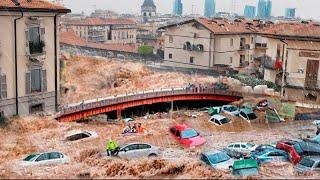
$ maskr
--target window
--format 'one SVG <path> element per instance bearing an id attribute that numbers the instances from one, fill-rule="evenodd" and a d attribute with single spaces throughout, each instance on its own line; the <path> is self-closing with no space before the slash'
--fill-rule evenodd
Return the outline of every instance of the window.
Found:
<path id="1" fill-rule="evenodd" d="M 240 144 L 236 144 L 235 143 L 234 148 L 240 148 Z"/>
<path id="2" fill-rule="evenodd" d="M 152 147 L 150 145 L 144 144 L 139 144 L 138 147 L 139 145 L 139 149 L 150 149 Z"/>
<path id="3" fill-rule="evenodd" d="M 7 97 L 7 88 L 6 75 L 0 75 L 0 99 L 6 99 Z"/>
<path id="4" fill-rule="evenodd" d="M 231 38 L 230 41 L 230 46 L 233 46 L 233 38 Z"/>
<path id="5" fill-rule="evenodd" d="M 133 144 L 128 146 L 124 149 L 127 151 L 134 150 L 138 149 L 138 145 L 137 144 Z"/>
<path id="6" fill-rule="evenodd" d="M 169 53 L 169 59 L 172 59 L 173 57 L 172 53 Z"/>
<path id="7" fill-rule="evenodd" d="M 246 146 L 242 144 L 241 143 L 241 148 L 246 148 Z"/>
<path id="8" fill-rule="evenodd" d="M 229 145 L 228 148 L 233 148 L 234 145 Z"/>
<path id="9" fill-rule="evenodd" d="M 52 153 L 51 152 L 49 157 L 51 158 L 49 159 L 58 159 L 63 157 L 61 153 L 55 152 Z"/>
<path id="10" fill-rule="evenodd" d="M 215 122 L 216 124 L 221 125 L 221 123 L 217 120 L 215 120 Z"/>
<path id="11" fill-rule="evenodd" d="M 245 118 L 247 118 L 246 114 L 244 112 L 240 112 L 240 115 L 244 117 Z"/>
<path id="12" fill-rule="evenodd" d="M 277 58 L 280 58 L 281 54 L 281 45 L 279 44 L 277 44 Z"/>
<path id="13" fill-rule="evenodd" d="M 41 155 L 35 160 L 38 161 L 42 161 L 50 159 L 49 158 L 49 153 L 45 153 Z"/>
<path id="14" fill-rule="evenodd" d="M 232 64 L 233 62 L 233 57 L 230 57 L 229 63 Z"/>
<path id="15" fill-rule="evenodd" d="M 30 106 L 30 114 L 34 114 L 39 112 L 43 112 L 43 104 L 38 104 Z"/>
<path id="16" fill-rule="evenodd" d="M 27 34 L 27 40 L 29 48 L 29 53 L 31 54 L 42 53 L 43 51 L 44 44 L 41 40 L 41 34 L 44 34 L 44 28 L 34 27 L 32 27 L 28 29 Z"/>
<path id="17" fill-rule="evenodd" d="M 173 43 L 173 36 L 169 36 L 169 43 Z"/>
<path id="18" fill-rule="evenodd" d="M 170 131 L 172 134 L 175 134 L 176 130 L 176 128 L 171 128 Z"/>
<path id="19" fill-rule="evenodd" d="M 193 64 L 194 62 L 194 57 L 190 57 L 190 63 Z"/>
<path id="20" fill-rule="evenodd" d="M 253 36 L 252 38 L 251 36 L 251 44 L 253 44 L 254 40 Z"/>
<path id="21" fill-rule="evenodd" d="M 33 69 L 35 70 L 31 70 L 31 91 L 32 93 L 37 92 L 41 92 L 41 70 L 39 69 Z"/>

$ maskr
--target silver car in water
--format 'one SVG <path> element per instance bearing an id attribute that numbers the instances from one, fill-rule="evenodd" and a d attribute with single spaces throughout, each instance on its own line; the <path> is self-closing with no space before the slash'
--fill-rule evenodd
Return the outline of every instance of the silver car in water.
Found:
<path id="1" fill-rule="evenodd" d="M 58 164 L 64 164 L 69 163 L 69 158 L 65 155 L 59 152 L 46 152 L 42 153 L 36 153 L 28 155 L 28 156 L 21 161 L 19 163 L 23 166 L 42 166 Z"/>

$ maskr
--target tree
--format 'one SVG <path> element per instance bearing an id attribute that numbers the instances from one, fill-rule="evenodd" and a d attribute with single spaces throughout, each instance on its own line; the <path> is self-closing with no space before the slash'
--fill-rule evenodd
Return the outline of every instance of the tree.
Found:
<path id="1" fill-rule="evenodd" d="M 153 53 L 153 48 L 147 45 L 141 45 L 138 49 L 138 53 L 141 55 L 145 56 L 148 55 L 152 55 Z"/>

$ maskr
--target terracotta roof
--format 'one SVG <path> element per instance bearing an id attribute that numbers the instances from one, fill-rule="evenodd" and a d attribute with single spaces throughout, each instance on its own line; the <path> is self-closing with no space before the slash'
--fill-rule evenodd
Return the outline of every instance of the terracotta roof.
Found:
<path id="1" fill-rule="evenodd" d="M 0 11 L 20 11 L 22 8 L 24 11 L 49 12 L 55 12 L 68 13 L 72 11 L 60 5 L 46 1 L 47 0 L 33 0 L 30 2 L 29 2 L 26 0 L 21 0 L 17 1 L 21 4 L 19 6 L 15 4 L 12 0 L 1 0 L 0 3 Z"/>
<path id="2" fill-rule="evenodd" d="M 137 53 L 138 51 L 138 49 L 136 45 L 126 44 L 107 44 L 97 43 L 87 42 L 81 38 L 77 36 L 76 35 L 74 31 L 70 30 L 67 32 L 61 32 L 60 35 L 60 43 L 76 46 L 86 47 L 93 48 L 108 50 L 113 51 L 128 52 L 133 53 Z"/>
<path id="3" fill-rule="evenodd" d="M 316 37 L 320 38 L 320 25 L 318 24 L 312 23 L 304 24 L 306 23 L 301 23 L 293 22 L 295 23 L 290 22 L 292 23 L 281 23 L 275 24 L 269 27 L 265 27 L 261 33 L 263 33 L 273 35 L 293 36 L 297 36 L 297 37 L 301 36 L 306 37 Z"/>
<path id="4" fill-rule="evenodd" d="M 259 30 L 258 29 L 247 21 L 243 20 L 239 21 L 231 21 L 220 19 L 222 20 L 215 19 L 211 20 L 204 18 L 199 18 L 195 20 L 198 22 L 208 29 L 216 34 L 226 34 L 245 33 L 249 33 L 256 32 Z"/>
<path id="5" fill-rule="evenodd" d="M 135 21 L 128 19 L 117 18 L 115 19 L 109 18 L 105 19 L 101 18 L 88 18 L 81 20 L 77 20 L 66 22 L 66 24 L 73 25 L 132 25 L 136 24 Z"/>

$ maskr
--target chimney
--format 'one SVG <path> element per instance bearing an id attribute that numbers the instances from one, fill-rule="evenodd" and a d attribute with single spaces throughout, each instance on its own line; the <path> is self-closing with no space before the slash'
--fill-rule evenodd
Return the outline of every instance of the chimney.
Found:
<path id="1" fill-rule="evenodd" d="M 19 0 L 11 0 L 16 6 L 20 6 L 20 4 Z"/>
<path id="2" fill-rule="evenodd" d="M 264 27 L 264 25 L 265 25 L 263 20 L 260 20 L 259 23 L 259 28 L 261 31 Z"/>

